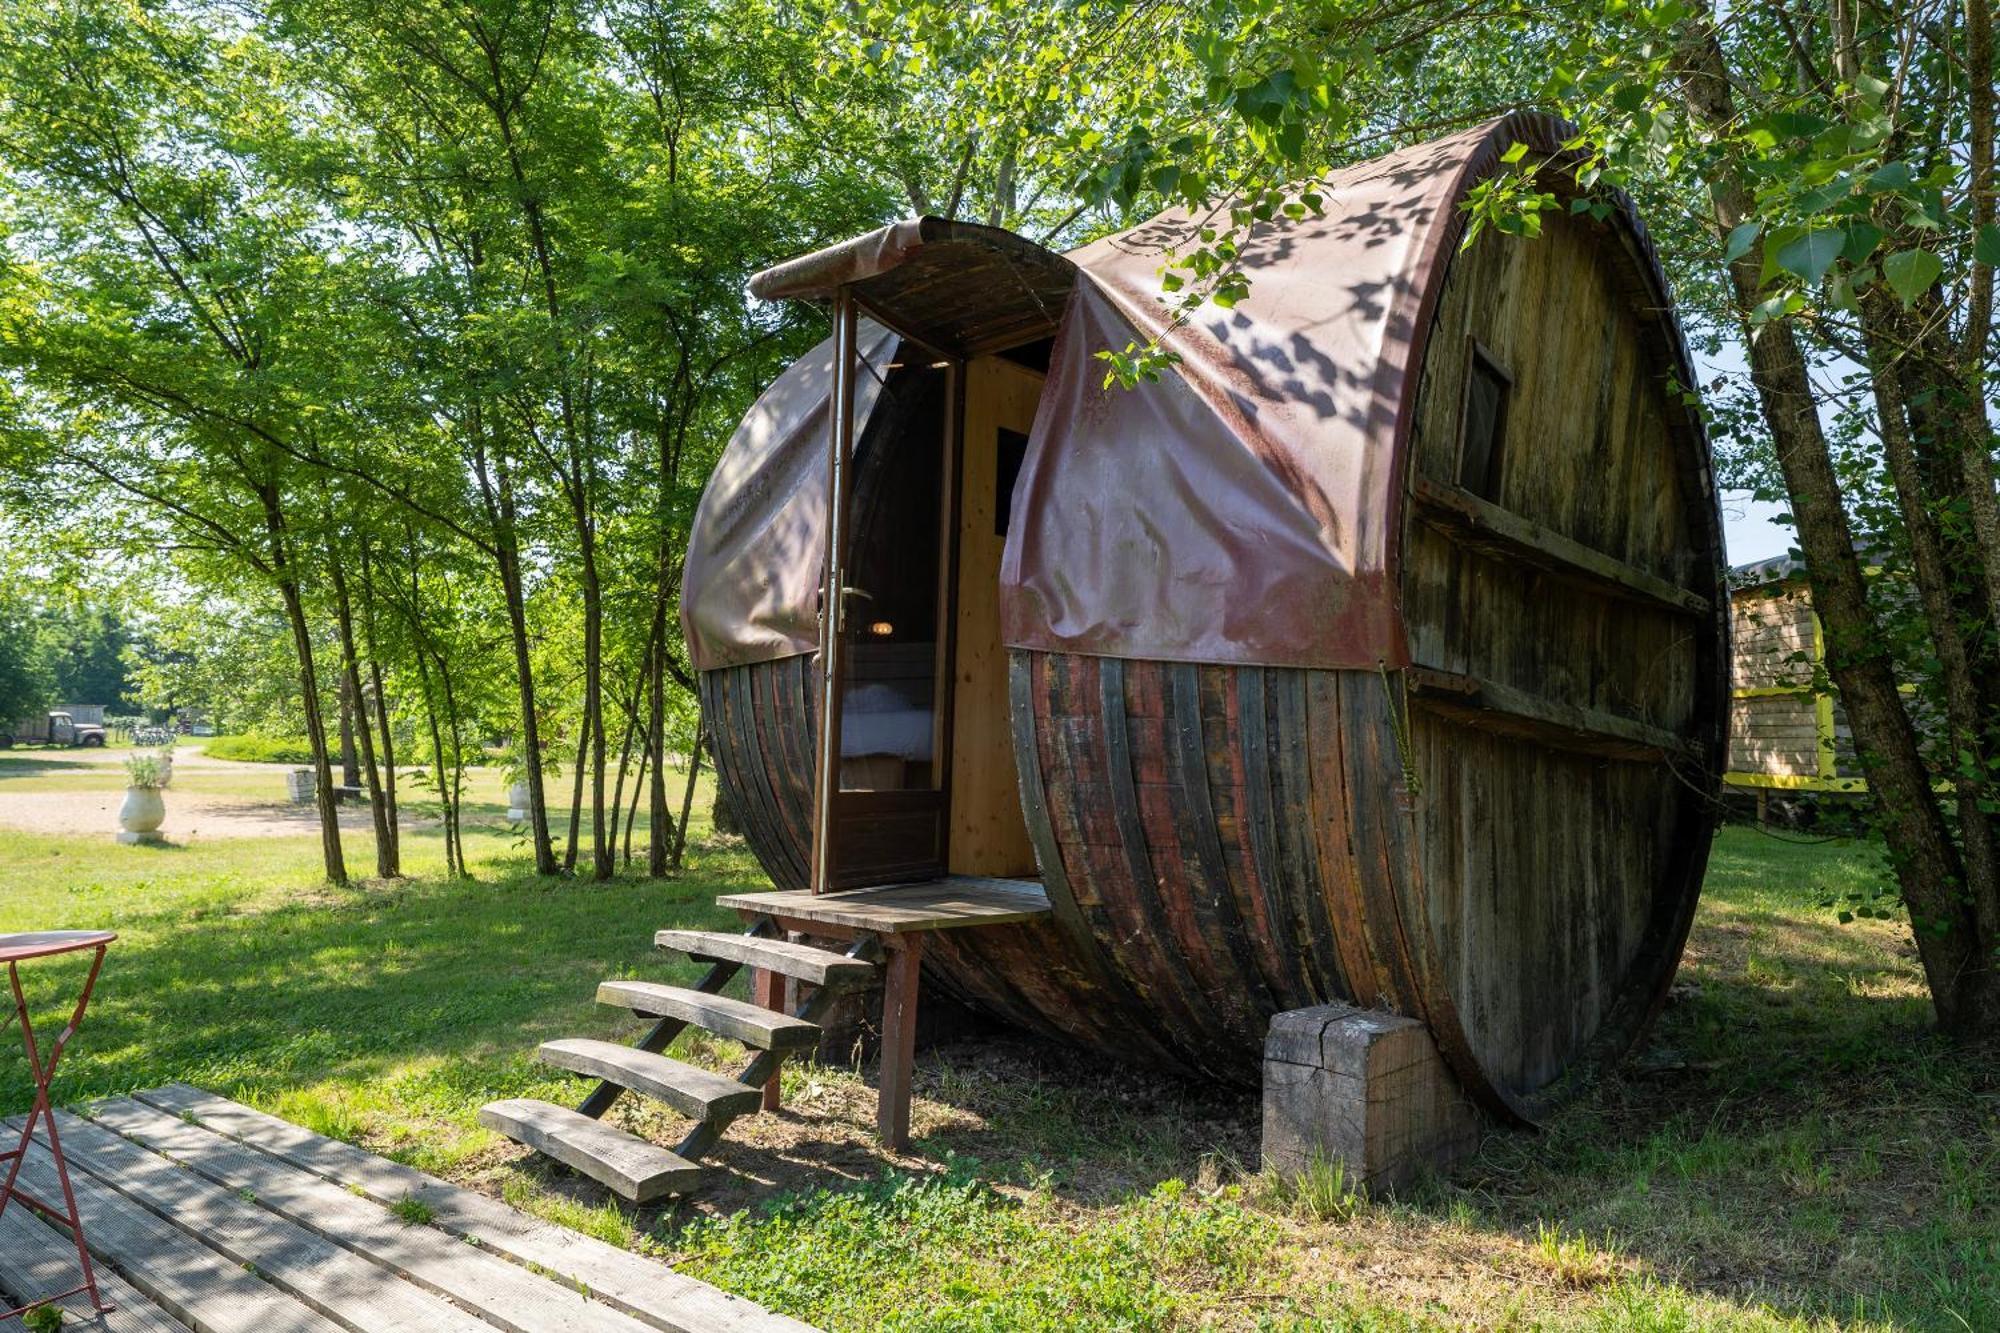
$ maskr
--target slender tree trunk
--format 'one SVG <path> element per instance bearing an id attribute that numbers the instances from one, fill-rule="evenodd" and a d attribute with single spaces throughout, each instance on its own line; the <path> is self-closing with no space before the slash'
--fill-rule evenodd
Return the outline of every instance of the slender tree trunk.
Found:
<path id="1" fill-rule="evenodd" d="M 324 549 L 333 588 L 341 658 L 342 699 L 350 706 L 343 708 L 343 747 L 351 747 L 357 731 L 375 835 L 375 856 L 377 876 L 392 879 L 400 874 L 394 833 L 390 824 L 376 760 L 372 729 L 361 690 L 351 600 L 343 564 L 336 550 L 331 529 Z M 352 720 L 359 720 L 358 729 L 352 726 Z"/>
<path id="2" fill-rule="evenodd" d="M 321 827 L 323 865 L 327 880 L 341 886 L 349 882 L 342 849 L 329 752 L 310 631 L 297 579 L 292 571 L 282 505 L 275 483 L 264 483 L 257 487 L 266 522 L 271 567 L 291 628 L 299 664 L 301 696 L 315 773 L 316 805 Z"/>
<path id="3" fill-rule="evenodd" d="M 362 613 L 363 645 L 367 656 L 377 723 L 380 733 L 383 782 L 383 801 L 386 814 L 385 825 L 393 862 L 400 874 L 400 831 L 394 737 L 385 690 L 376 630 L 375 603 L 376 592 L 373 577 L 372 556 L 365 542 L 362 547 Z"/>
<path id="4" fill-rule="evenodd" d="M 631 800 L 626 817 L 621 863 L 623 867 L 629 868 L 632 861 L 632 846 L 637 814 L 648 776 L 650 749 L 650 738 L 642 734 L 639 767 L 633 784 Z"/>
<path id="5" fill-rule="evenodd" d="M 446 783 L 445 754 L 430 674 L 423 647 L 419 643 L 414 654 L 423 697 L 426 720 L 431 743 L 434 781 L 439 798 L 440 820 L 443 829 L 448 877 L 457 878 L 461 873 L 458 851 L 450 816 L 449 796 Z"/>
<path id="6" fill-rule="evenodd" d="M 586 715 L 579 720 L 579 739 L 574 768 L 566 847 L 562 862 L 562 869 L 565 874 L 573 873 L 578 853 L 581 812 L 591 736 L 588 714 L 590 699 L 586 691 Z"/>
<path id="7" fill-rule="evenodd" d="M 1941 1024 L 1950 1031 L 1959 1029 L 1961 980 L 1981 966 L 1963 909 L 1964 870 L 1933 792 L 1916 733 L 1899 693 L 1888 642 L 1868 609 L 1862 568 L 1855 552 L 1835 469 L 1818 416 L 1807 364 L 1790 324 L 1774 320 L 1746 329 L 1751 373 L 1789 496 L 1812 596 L 1828 640 L 1828 667 L 1867 763 L 1870 786 Z M 1728 71 L 1712 18 L 1704 7 L 1687 26 L 1680 51 L 1685 101 L 1696 122 L 1718 138 L 1735 132 L 1736 112 Z M 1719 235 L 1725 235 L 1753 215 L 1753 199 L 1747 186 L 1725 162 L 1709 166 L 1707 178 Z M 1730 267 L 1730 280 L 1740 309 L 1750 310 L 1761 300 L 1762 245 L 1754 245 Z"/>
<path id="8" fill-rule="evenodd" d="M 615 836 L 607 842 L 606 801 L 607 758 L 603 698 L 602 593 L 597 563 L 593 526 L 588 514 L 579 514 L 579 523 L 584 532 L 583 557 L 587 735 L 591 758 L 590 786 L 592 811 L 592 831 L 593 880 L 606 881 L 614 875 Z"/>
<path id="9" fill-rule="evenodd" d="M 681 868 L 688 835 L 695 789 L 700 767 L 700 759 L 703 748 L 704 732 L 698 727 L 695 741 L 690 751 L 688 773 L 683 795 L 680 817 L 675 827 L 671 852 L 667 868 L 676 874 Z"/>
<path id="10" fill-rule="evenodd" d="M 461 877 L 471 879 L 472 873 L 466 858 L 462 824 L 462 803 L 466 768 L 462 740 L 463 731 L 450 664 L 440 650 L 435 658 L 445 697 L 447 730 L 452 758 L 449 784 L 446 789 L 448 823 L 452 839 L 457 847 Z"/>
<path id="11" fill-rule="evenodd" d="M 662 587 L 656 597 L 652 638 L 659 648 L 654 654 L 648 671 L 649 719 L 647 742 L 650 761 L 648 874 L 656 877 L 666 874 L 669 864 L 667 841 L 668 807 L 666 784 L 665 693 L 665 621 L 667 600 Z"/>
<path id="12" fill-rule="evenodd" d="M 338 678 L 337 701 L 339 756 L 343 788 L 353 789 L 361 786 L 361 780 L 356 752 L 354 732 L 355 692 L 348 674 L 343 668 Z"/>
<path id="13" fill-rule="evenodd" d="M 638 726 L 636 715 L 632 710 L 628 710 L 628 716 L 622 739 L 619 759 L 609 807 L 611 819 L 608 842 L 614 854 L 617 846 L 625 785 L 629 769 L 633 745 Z"/>
<path id="14" fill-rule="evenodd" d="M 550 876 L 559 872 L 549 833 L 545 788 L 541 766 L 542 752 L 530 640 L 526 617 L 524 584 L 520 561 L 517 515 L 512 482 L 504 451 L 495 450 L 489 464 L 482 413 L 474 406 L 470 428 L 473 442 L 473 471 L 493 535 L 492 552 L 499 574 L 508 621 L 521 719 L 524 776 L 530 791 L 530 836 L 537 873 Z"/>

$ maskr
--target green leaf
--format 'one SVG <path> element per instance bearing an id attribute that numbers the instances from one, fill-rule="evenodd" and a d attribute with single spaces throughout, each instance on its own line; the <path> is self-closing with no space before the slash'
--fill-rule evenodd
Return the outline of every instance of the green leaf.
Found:
<path id="1" fill-rule="evenodd" d="M 1846 242 L 1845 230 L 1808 231 L 1781 247 L 1775 256 L 1778 267 L 1800 278 L 1810 285 L 1817 285 L 1841 254 Z"/>
<path id="2" fill-rule="evenodd" d="M 1925 249 L 1898 251 L 1882 261 L 1883 276 L 1905 306 L 1909 306 L 1936 281 L 1942 271 L 1942 263 L 1938 256 Z"/>
<path id="3" fill-rule="evenodd" d="M 1528 150 L 1527 142 L 1516 140 L 1510 146 L 1501 156 L 1501 162 L 1508 164 L 1518 163 L 1524 158 Z"/>
<path id="4" fill-rule="evenodd" d="M 1725 263 L 1732 263 L 1746 254 L 1757 239 L 1762 230 L 1762 221 L 1749 221 L 1739 225 L 1731 231 L 1726 241 L 1723 259 Z"/>
<path id="5" fill-rule="evenodd" d="M 1988 224 L 1980 228 L 1976 237 L 1973 249 L 1973 257 L 1977 262 L 1993 267 L 2000 267 L 2000 225 Z"/>
<path id="6" fill-rule="evenodd" d="M 1880 167 L 1868 177 L 1867 185 L 1870 190 L 1877 193 L 1896 192 L 1909 189 L 1915 183 L 1915 174 L 1908 162 L 1894 161 Z"/>
<path id="7" fill-rule="evenodd" d="M 1846 230 L 1846 241 L 1841 254 L 1842 261 L 1850 265 L 1860 264 L 1872 254 L 1884 235 L 1882 229 L 1870 223 L 1863 222 L 1849 226 Z"/>

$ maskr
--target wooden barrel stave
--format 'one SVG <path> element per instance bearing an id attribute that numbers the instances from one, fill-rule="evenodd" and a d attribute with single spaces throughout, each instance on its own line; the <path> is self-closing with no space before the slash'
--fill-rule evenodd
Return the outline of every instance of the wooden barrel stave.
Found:
<path id="1" fill-rule="evenodd" d="M 1392 676 L 1363 672 L 1162 663 L 1021 651 L 1010 654 L 1025 810 L 1058 919 L 1049 924 L 934 938 L 926 973 L 946 991 L 1027 1030 L 1236 1082 L 1254 1082 L 1271 1014 L 1334 999 L 1422 1016 L 1469 1088 L 1497 1111 L 1531 1116 L 1535 1086 L 1585 1052 L 1616 1047 L 1639 1030 L 1661 996 L 1700 869 L 1678 839 L 1698 818 L 1671 819 L 1636 863 L 1645 940 L 1613 993 L 1581 995 L 1574 1037 L 1540 1050 L 1491 1021 L 1490 1005 L 1507 1002 L 1524 1012 L 1548 999 L 1534 987 L 1532 939 L 1506 941 L 1523 955 L 1518 995 L 1477 997 L 1470 1029 L 1458 1011 L 1466 964 L 1456 922 L 1463 905 L 1425 850 L 1458 822 L 1505 819 L 1507 803 L 1454 773 L 1505 757 L 1530 781 L 1592 810 L 1598 824 L 1556 822 L 1520 874 L 1617 876 L 1602 862 L 1633 836 L 1634 812 L 1674 798 L 1670 772 L 1552 751 L 1423 714 L 1396 716 Z M 803 885 L 814 743 L 810 657 L 706 672 L 702 681 L 721 781 L 740 811 L 747 841 L 781 887 Z M 1607 914 L 1569 919 L 1548 942 L 1555 972 L 1615 947 L 1620 928 Z M 1501 1069 L 1486 1047 L 1512 1039 L 1524 1046 L 1517 1066 Z M 1414 799 L 1403 791 L 1406 757 L 1424 790 Z"/>

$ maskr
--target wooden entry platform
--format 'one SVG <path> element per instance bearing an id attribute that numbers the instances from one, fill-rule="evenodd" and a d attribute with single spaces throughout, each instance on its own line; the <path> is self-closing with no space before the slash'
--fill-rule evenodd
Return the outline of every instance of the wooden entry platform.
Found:
<path id="1" fill-rule="evenodd" d="M 820 894 L 796 891 L 749 893 L 720 896 L 717 904 L 738 911 L 746 921 L 769 920 L 782 929 L 801 934 L 842 939 L 874 938 L 885 952 L 881 1069 L 878 1096 L 878 1129 L 886 1145 L 899 1152 L 908 1146 L 910 1090 L 924 936 L 929 932 L 1016 924 L 1050 919 L 1053 911 L 1043 886 L 1038 881 L 948 875 L 937 880 Z M 757 1002 L 770 1009 L 788 1009 L 783 979 L 761 969 L 754 974 Z M 766 1109 L 775 1109 L 776 1081 L 766 1091 Z"/>
<path id="2" fill-rule="evenodd" d="M 96 1315 L 82 1295 L 64 1300 L 65 1326 L 117 1333 L 495 1333 L 813 1333 L 810 1328 L 627 1251 L 517 1212 L 502 1203 L 183 1084 L 169 1086 L 57 1115 L 86 1237 L 113 1311 Z M 0 1292 L 20 1302 L 76 1284 L 77 1256 L 66 1234 L 17 1206 L 0 1215 Z M 55 1188 L 46 1144 L 38 1139 L 23 1171 L 30 1189 Z"/>

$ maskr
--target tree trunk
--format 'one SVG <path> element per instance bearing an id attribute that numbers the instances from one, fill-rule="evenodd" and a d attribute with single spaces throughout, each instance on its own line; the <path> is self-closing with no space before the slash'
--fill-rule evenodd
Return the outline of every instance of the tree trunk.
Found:
<path id="1" fill-rule="evenodd" d="M 337 699 L 339 754 L 342 787 L 351 789 L 358 788 L 361 784 L 355 745 L 354 728 L 355 692 L 344 666 L 338 678 Z"/>
<path id="2" fill-rule="evenodd" d="M 530 792 L 530 834 L 537 873 L 553 877 L 559 870 L 550 837 L 541 761 L 542 747 L 537 716 L 531 650 L 518 557 L 509 537 L 500 552 L 501 579 L 510 630 L 521 719 L 524 777 Z"/>
<path id="3" fill-rule="evenodd" d="M 669 865 L 666 840 L 668 810 L 665 771 L 665 628 L 667 600 L 663 586 L 656 595 L 652 639 L 660 647 L 654 654 L 648 673 L 649 719 L 647 742 L 650 766 L 648 874 L 657 877 L 666 873 Z"/>
<path id="4" fill-rule="evenodd" d="M 577 858 L 579 845 L 581 810 L 588 763 L 591 731 L 587 714 L 590 700 L 586 692 L 586 715 L 579 720 L 579 738 L 574 767 L 566 846 L 562 862 L 563 874 L 573 873 Z"/>
<path id="5" fill-rule="evenodd" d="M 1746 329 L 1751 373 L 1789 497 L 1816 611 L 1827 634 L 1827 664 L 1867 765 L 1870 787 L 1941 1024 L 1950 1031 L 1958 1028 L 1960 980 L 1975 963 L 1971 933 L 1959 927 L 1964 870 L 1932 790 L 1916 732 L 1898 691 L 1888 639 L 1870 613 L 1835 468 L 1818 415 L 1806 360 L 1788 323 L 1773 321 Z M 1703 8 L 1685 29 L 1680 53 L 1685 101 L 1695 121 L 1719 139 L 1735 131 L 1736 112 L 1726 64 L 1711 16 Z M 1720 237 L 1753 215 L 1752 193 L 1726 162 L 1713 162 L 1705 175 Z M 1752 310 L 1761 299 L 1762 245 L 1758 243 L 1728 268 L 1739 309 Z"/>
<path id="6" fill-rule="evenodd" d="M 415 657 L 420 686 L 423 693 L 426 721 L 431 743 L 434 780 L 439 799 L 441 824 L 443 828 L 448 877 L 457 878 L 462 873 L 450 813 L 446 782 L 444 745 L 437 717 L 436 702 L 423 647 L 420 643 L 416 648 Z"/>
<path id="7" fill-rule="evenodd" d="M 375 600 L 372 560 L 368 546 L 364 543 L 362 550 L 362 609 L 363 643 L 369 664 L 376 719 L 380 731 L 383 783 L 383 801 L 386 813 L 386 828 L 393 862 L 400 874 L 400 833 L 394 737 L 387 703 L 376 631 Z"/>
<path id="8" fill-rule="evenodd" d="M 690 752 L 688 773 L 683 795 L 680 816 L 675 829 L 669 867 L 674 873 L 680 870 L 687 841 L 695 789 L 700 767 L 700 759 L 703 747 L 703 733 L 698 727 L 696 738 Z M 717 811 L 718 817 L 723 803 L 718 786 Z"/>
<path id="9" fill-rule="evenodd" d="M 587 737 L 590 749 L 591 831 L 594 881 L 610 880 L 615 872 L 614 843 L 607 840 L 606 805 L 607 760 L 603 700 L 602 596 L 592 524 L 587 514 L 579 514 L 579 524 L 584 536 L 582 548 L 585 646 Z"/>
<path id="10" fill-rule="evenodd" d="M 376 872 L 380 878 L 394 878 L 400 875 L 394 831 L 390 824 L 376 760 L 373 734 L 361 688 L 350 595 L 343 565 L 335 548 L 333 534 L 329 531 L 325 552 L 333 588 L 341 661 L 343 748 L 350 750 L 357 733 L 374 829 Z"/>
<path id="11" fill-rule="evenodd" d="M 299 664 L 302 703 L 315 772 L 316 806 L 321 828 L 323 863 L 326 879 L 339 886 L 350 882 L 344 862 L 330 760 L 310 632 L 297 579 L 292 573 L 281 501 L 275 484 L 265 483 L 257 487 L 266 522 L 271 566 L 291 629 Z"/>

